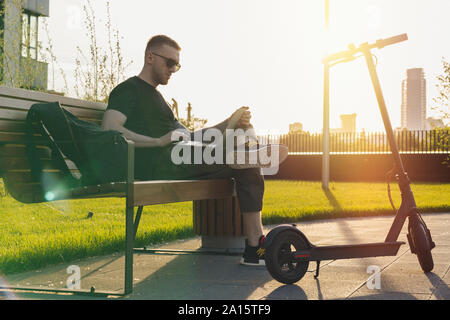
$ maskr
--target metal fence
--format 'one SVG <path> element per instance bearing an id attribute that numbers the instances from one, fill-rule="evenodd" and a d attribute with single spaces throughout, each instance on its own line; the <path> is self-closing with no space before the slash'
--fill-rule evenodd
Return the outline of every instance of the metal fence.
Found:
<path id="1" fill-rule="evenodd" d="M 330 133 L 330 153 L 340 154 L 343 153 L 390 153 L 390 147 L 385 133 L 349 132 L 343 132 L 339 133 Z M 449 153 L 449 143 L 450 131 L 446 129 L 438 129 L 440 130 L 416 131 L 399 131 L 395 132 L 395 138 L 398 148 L 401 153 Z M 259 136 L 260 143 L 279 143 L 287 145 L 289 149 L 289 153 L 322 153 L 322 145 L 323 143 L 322 134 L 316 133 L 311 134 L 307 132 L 302 133 L 278 135 L 269 135 Z"/>

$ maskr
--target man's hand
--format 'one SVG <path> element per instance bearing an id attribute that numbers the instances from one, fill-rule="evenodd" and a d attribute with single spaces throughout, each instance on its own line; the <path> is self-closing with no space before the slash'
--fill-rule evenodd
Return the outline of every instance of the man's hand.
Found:
<path id="1" fill-rule="evenodd" d="M 159 140 L 158 146 L 161 147 L 167 146 L 173 142 L 177 142 L 180 141 L 180 137 L 181 137 L 183 141 L 190 141 L 191 139 L 189 132 L 185 130 L 178 129 L 169 132 L 166 134 L 160 137 Z"/>
<path id="2" fill-rule="evenodd" d="M 171 107 L 172 110 L 175 114 L 177 119 L 179 119 L 178 107 L 178 103 L 177 102 L 173 97 L 172 100 L 173 103 Z"/>
<path id="3" fill-rule="evenodd" d="M 236 125 L 236 127 L 243 128 L 250 126 L 251 112 L 250 114 L 249 107 L 245 106 L 244 106 L 235 111 L 228 119 L 229 120 L 233 118 L 236 114 L 242 112 L 242 109 L 246 110 L 242 113 L 242 114 Z"/>

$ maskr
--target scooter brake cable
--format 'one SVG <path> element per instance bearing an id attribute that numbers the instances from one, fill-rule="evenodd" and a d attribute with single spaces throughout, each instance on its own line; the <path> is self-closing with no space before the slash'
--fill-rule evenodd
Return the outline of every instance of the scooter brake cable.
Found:
<path id="1" fill-rule="evenodd" d="M 386 173 L 387 179 L 387 185 L 388 197 L 391 205 L 394 211 L 394 214 L 396 214 L 397 210 L 395 207 L 395 206 L 392 199 L 390 187 L 390 183 L 389 182 L 395 169 L 395 167 L 394 167 Z"/>
<path id="2" fill-rule="evenodd" d="M 397 210 L 398 209 L 396 209 L 391 196 L 391 193 L 389 181 L 388 181 L 387 185 L 388 195 L 389 200 L 392 207 L 394 211 L 394 214 L 396 214 Z"/>
<path id="3" fill-rule="evenodd" d="M 376 55 L 375 54 L 371 54 L 373 58 L 374 56 L 375 60 L 375 69 L 377 67 L 378 63 L 378 59 Z"/>

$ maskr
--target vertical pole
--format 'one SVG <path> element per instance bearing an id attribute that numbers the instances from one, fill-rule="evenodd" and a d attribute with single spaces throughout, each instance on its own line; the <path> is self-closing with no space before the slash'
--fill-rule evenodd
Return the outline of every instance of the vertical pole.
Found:
<path id="1" fill-rule="evenodd" d="M 129 294 L 132 292 L 133 284 L 133 263 L 134 231 L 134 227 L 133 223 L 134 213 L 134 207 L 127 205 L 126 210 L 126 238 L 125 243 L 126 241 L 125 256 L 125 282 L 124 286 L 125 290 L 124 294 Z"/>
<path id="2" fill-rule="evenodd" d="M 329 189 L 329 66 L 328 62 L 324 62 L 324 81 L 323 104 L 323 139 L 322 162 L 322 187 L 325 191 Z M 329 0 L 325 0 L 325 25 L 326 33 L 329 34 Z"/>
<path id="3" fill-rule="evenodd" d="M 130 141 L 127 141 L 128 145 L 127 165 L 126 190 L 126 208 L 125 253 L 125 268 L 124 291 L 125 294 L 131 294 L 133 287 L 133 252 L 135 232 L 134 221 L 134 142 Z"/>

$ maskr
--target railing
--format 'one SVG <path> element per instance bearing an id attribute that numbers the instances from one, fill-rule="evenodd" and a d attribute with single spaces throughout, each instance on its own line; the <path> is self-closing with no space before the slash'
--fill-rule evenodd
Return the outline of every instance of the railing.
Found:
<path id="1" fill-rule="evenodd" d="M 349 132 L 343 132 L 339 133 L 330 133 L 330 153 L 334 154 L 349 153 L 390 153 L 390 147 L 385 133 Z M 438 130 L 418 131 L 401 131 L 395 132 L 395 139 L 400 153 L 449 153 L 449 146 L 450 130 L 446 129 L 436 129 Z M 313 154 L 322 153 L 322 134 L 316 133 L 311 134 L 307 132 L 302 133 L 278 135 L 265 135 L 259 137 L 261 143 L 279 143 L 287 145 L 289 149 L 289 153 L 306 153 Z"/>

